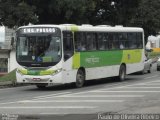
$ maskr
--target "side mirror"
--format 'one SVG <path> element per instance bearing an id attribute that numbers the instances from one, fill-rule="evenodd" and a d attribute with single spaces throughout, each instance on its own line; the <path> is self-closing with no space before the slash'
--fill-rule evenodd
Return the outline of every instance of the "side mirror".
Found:
<path id="1" fill-rule="evenodd" d="M 64 58 L 65 61 L 69 59 L 71 56 L 70 54 L 66 54 L 65 53 Z"/>
<path id="2" fill-rule="evenodd" d="M 11 37 L 11 45 L 15 44 L 14 43 L 14 37 Z"/>
<path id="3" fill-rule="evenodd" d="M 11 49 L 14 49 L 15 47 L 14 43 L 15 41 L 14 37 L 11 37 Z"/>
<path id="4" fill-rule="evenodd" d="M 73 56 L 73 52 L 66 52 L 68 53 L 64 53 L 64 59 L 65 61 L 72 57 Z"/>

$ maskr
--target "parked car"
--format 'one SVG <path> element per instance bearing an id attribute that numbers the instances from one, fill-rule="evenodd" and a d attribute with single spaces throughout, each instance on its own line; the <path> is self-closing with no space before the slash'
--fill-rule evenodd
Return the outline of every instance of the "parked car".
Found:
<path id="1" fill-rule="evenodd" d="M 144 69 L 140 72 L 143 74 L 146 72 L 151 73 L 152 65 L 152 59 L 150 59 L 146 57 L 144 63 Z"/>
<path id="2" fill-rule="evenodd" d="M 157 64 L 157 69 L 159 72 L 160 68 L 160 57 L 158 57 Z"/>

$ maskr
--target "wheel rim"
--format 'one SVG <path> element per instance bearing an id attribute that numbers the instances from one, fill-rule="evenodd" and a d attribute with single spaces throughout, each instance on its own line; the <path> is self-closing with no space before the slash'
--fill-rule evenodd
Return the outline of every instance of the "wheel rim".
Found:
<path id="1" fill-rule="evenodd" d="M 123 65 L 120 71 L 120 79 L 123 80 L 125 79 L 125 67 Z"/>

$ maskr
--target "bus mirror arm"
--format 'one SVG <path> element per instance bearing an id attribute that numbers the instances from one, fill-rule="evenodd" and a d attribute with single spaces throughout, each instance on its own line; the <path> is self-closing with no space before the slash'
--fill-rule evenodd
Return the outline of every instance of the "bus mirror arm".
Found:
<path id="1" fill-rule="evenodd" d="M 66 60 L 70 58 L 70 54 L 65 54 L 64 56 L 64 60 Z"/>
<path id="2" fill-rule="evenodd" d="M 65 61 L 68 60 L 71 56 L 72 58 L 73 53 L 72 52 L 68 52 L 64 54 L 64 59 Z"/>
<path id="3" fill-rule="evenodd" d="M 11 49 L 14 49 L 15 48 L 14 44 L 15 40 L 14 37 L 11 37 L 11 42 L 10 46 L 11 44 Z"/>

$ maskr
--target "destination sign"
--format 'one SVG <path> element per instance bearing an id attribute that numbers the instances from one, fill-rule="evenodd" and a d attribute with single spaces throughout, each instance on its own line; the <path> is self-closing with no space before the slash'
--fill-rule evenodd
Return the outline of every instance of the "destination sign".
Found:
<path id="1" fill-rule="evenodd" d="M 54 28 L 23 28 L 22 30 L 21 28 L 21 33 L 25 34 L 30 33 L 55 33 L 56 31 L 56 29 Z"/>

